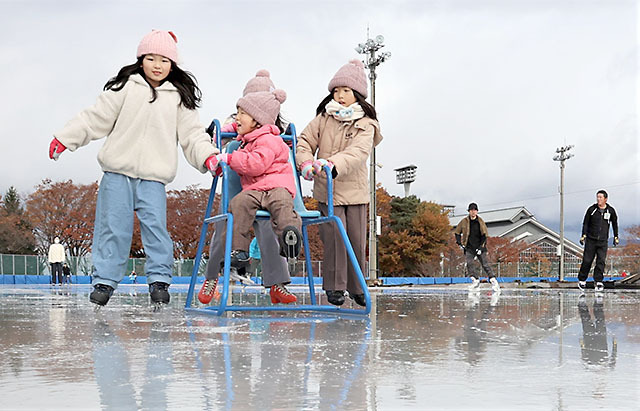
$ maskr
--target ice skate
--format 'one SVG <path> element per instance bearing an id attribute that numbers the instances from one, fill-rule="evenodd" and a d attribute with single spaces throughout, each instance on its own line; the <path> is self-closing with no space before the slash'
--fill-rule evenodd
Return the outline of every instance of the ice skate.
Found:
<path id="1" fill-rule="evenodd" d="M 282 303 L 286 304 L 293 303 L 297 301 L 297 297 L 287 290 L 284 284 L 277 284 L 269 288 L 270 292 L 271 302 L 274 304 L 278 303 Z"/>
<path id="2" fill-rule="evenodd" d="M 471 277 L 472 282 L 469 286 L 469 291 L 476 292 L 474 291 L 479 291 L 480 281 L 480 280 L 474 277 Z"/>
<path id="3" fill-rule="evenodd" d="M 604 286 L 602 282 L 597 282 L 595 285 L 595 292 L 600 293 L 604 292 Z"/>
<path id="4" fill-rule="evenodd" d="M 345 291 L 339 290 L 325 290 L 327 297 L 328 302 L 334 305 L 339 306 L 343 305 L 345 301 L 344 292 Z"/>
<path id="5" fill-rule="evenodd" d="M 255 285 L 255 283 L 243 269 L 242 272 L 235 267 L 231 266 L 233 267 L 230 267 L 230 279 L 233 280 L 240 282 L 243 286 L 250 285 Z"/>
<path id="6" fill-rule="evenodd" d="M 349 292 L 349 297 L 357 304 L 363 307 L 366 307 L 366 301 L 364 293 L 360 294 L 354 294 Z"/>
<path id="7" fill-rule="evenodd" d="M 294 273 L 297 257 L 299 254 L 302 237 L 298 229 L 292 226 L 287 226 L 283 231 L 280 241 L 280 254 L 287 258 L 290 273 Z"/>
<path id="8" fill-rule="evenodd" d="M 578 288 L 583 294 L 586 288 L 586 281 L 578 281 Z"/>
<path id="9" fill-rule="evenodd" d="M 157 305 L 162 304 L 168 304 L 170 301 L 170 295 L 168 291 L 169 284 L 163 282 L 154 282 L 149 285 L 150 298 L 152 303 Z"/>
<path id="10" fill-rule="evenodd" d="M 93 290 L 90 295 L 90 301 L 98 306 L 105 306 L 114 292 L 114 288 L 108 285 L 104 284 L 95 284 Z"/>
<path id="11" fill-rule="evenodd" d="M 213 280 L 205 280 L 198 294 L 198 300 L 203 304 L 208 304 L 214 299 L 219 299 L 219 293 L 217 287 L 218 280 L 217 278 Z"/>
<path id="12" fill-rule="evenodd" d="M 490 279 L 491 286 L 494 293 L 499 293 L 501 292 L 501 288 L 496 278 L 494 277 Z"/>

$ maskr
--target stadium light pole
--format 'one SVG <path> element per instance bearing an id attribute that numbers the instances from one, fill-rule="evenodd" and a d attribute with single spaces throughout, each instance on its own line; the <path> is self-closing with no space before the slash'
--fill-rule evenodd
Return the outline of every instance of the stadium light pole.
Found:
<path id="1" fill-rule="evenodd" d="M 376 161 L 375 148 L 373 146 L 370 157 L 370 196 L 369 219 L 369 280 L 377 280 L 377 240 L 376 185 Z M 371 103 L 375 108 L 375 91 L 376 69 L 380 64 L 391 57 L 391 53 L 385 52 L 376 55 L 377 51 L 384 47 L 384 36 L 378 35 L 373 39 L 369 38 L 369 33 L 367 29 L 367 39 L 365 43 L 361 43 L 354 49 L 360 54 L 365 55 L 364 65 L 368 68 L 371 88 L 371 94 L 370 99 Z"/>
<path id="2" fill-rule="evenodd" d="M 564 282 L 564 250 L 565 246 L 564 231 L 564 175 L 565 161 L 574 156 L 567 152 L 575 146 L 569 145 L 555 149 L 557 154 L 552 160 L 560 162 L 560 186 L 559 190 L 560 194 L 560 263 L 559 280 Z"/>

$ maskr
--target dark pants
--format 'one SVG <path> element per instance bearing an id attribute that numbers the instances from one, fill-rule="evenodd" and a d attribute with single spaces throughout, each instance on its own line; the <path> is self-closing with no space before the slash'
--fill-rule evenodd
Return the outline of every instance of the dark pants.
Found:
<path id="1" fill-rule="evenodd" d="M 595 258 L 596 262 L 593 274 L 594 281 L 602 283 L 608 245 L 608 240 L 594 240 L 587 238 L 584 250 L 582 263 L 580 268 L 578 277 L 579 281 L 586 281 L 594 259 Z"/>
<path id="2" fill-rule="evenodd" d="M 52 284 L 56 284 L 56 277 L 57 279 L 57 283 L 62 284 L 63 282 L 63 276 L 62 265 L 61 261 L 56 263 L 51 263 L 51 272 L 52 278 L 51 282 Z"/>
<path id="3" fill-rule="evenodd" d="M 479 279 L 478 271 L 476 266 L 474 262 L 474 258 L 477 257 L 477 258 L 488 277 L 491 278 L 495 277 L 495 276 L 488 263 L 487 254 L 485 250 L 478 256 L 475 252 L 467 251 L 465 254 L 467 269 L 469 276 L 474 278 Z"/>

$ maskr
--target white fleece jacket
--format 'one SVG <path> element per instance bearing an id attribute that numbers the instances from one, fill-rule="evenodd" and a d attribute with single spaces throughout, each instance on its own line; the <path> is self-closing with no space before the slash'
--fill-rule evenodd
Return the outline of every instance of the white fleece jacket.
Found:
<path id="1" fill-rule="evenodd" d="M 173 84 L 167 81 L 157 88 L 157 99 L 151 104 L 152 94 L 151 87 L 139 74 L 131 75 L 121 91 L 106 90 L 100 95 L 94 105 L 81 112 L 53 136 L 72 151 L 89 143 L 107 136 L 106 140 L 98 155 L 98 159 L 103 171 L 123 174 L 130 177 L 161 182 L 167 184 L 175 178 L 177 166 L 177 144 L 179 143 L 188 162 L 202 173 L 206 172 L 205 161 L 209 156 L 219 152 L 205 131 L 205 127 L 200 123 L 197 111 L 185 108 L 180 102 L 179 92 Z"/>
<path id="2" fill-rule="evenodd" d="M 49 250 L 48 255 L 48 259 L 49 263 L 59 263 L 64 262 L 65 258 L 65 250 L 63 245 L 58 243 L 53 243 L 55 244 L 51 244 Z"/>

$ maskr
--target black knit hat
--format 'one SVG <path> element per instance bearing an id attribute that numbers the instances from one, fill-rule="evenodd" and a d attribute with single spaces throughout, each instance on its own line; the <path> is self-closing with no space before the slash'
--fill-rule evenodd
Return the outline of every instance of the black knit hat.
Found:
<path id="1" fill-rule="evenodd" d="M 478 208 L 477 204 L 472 202 L 473 203 L 470 203 L 468 207 L 468 211 L 472 210 L 476 210 L 477 212 Z"/>

